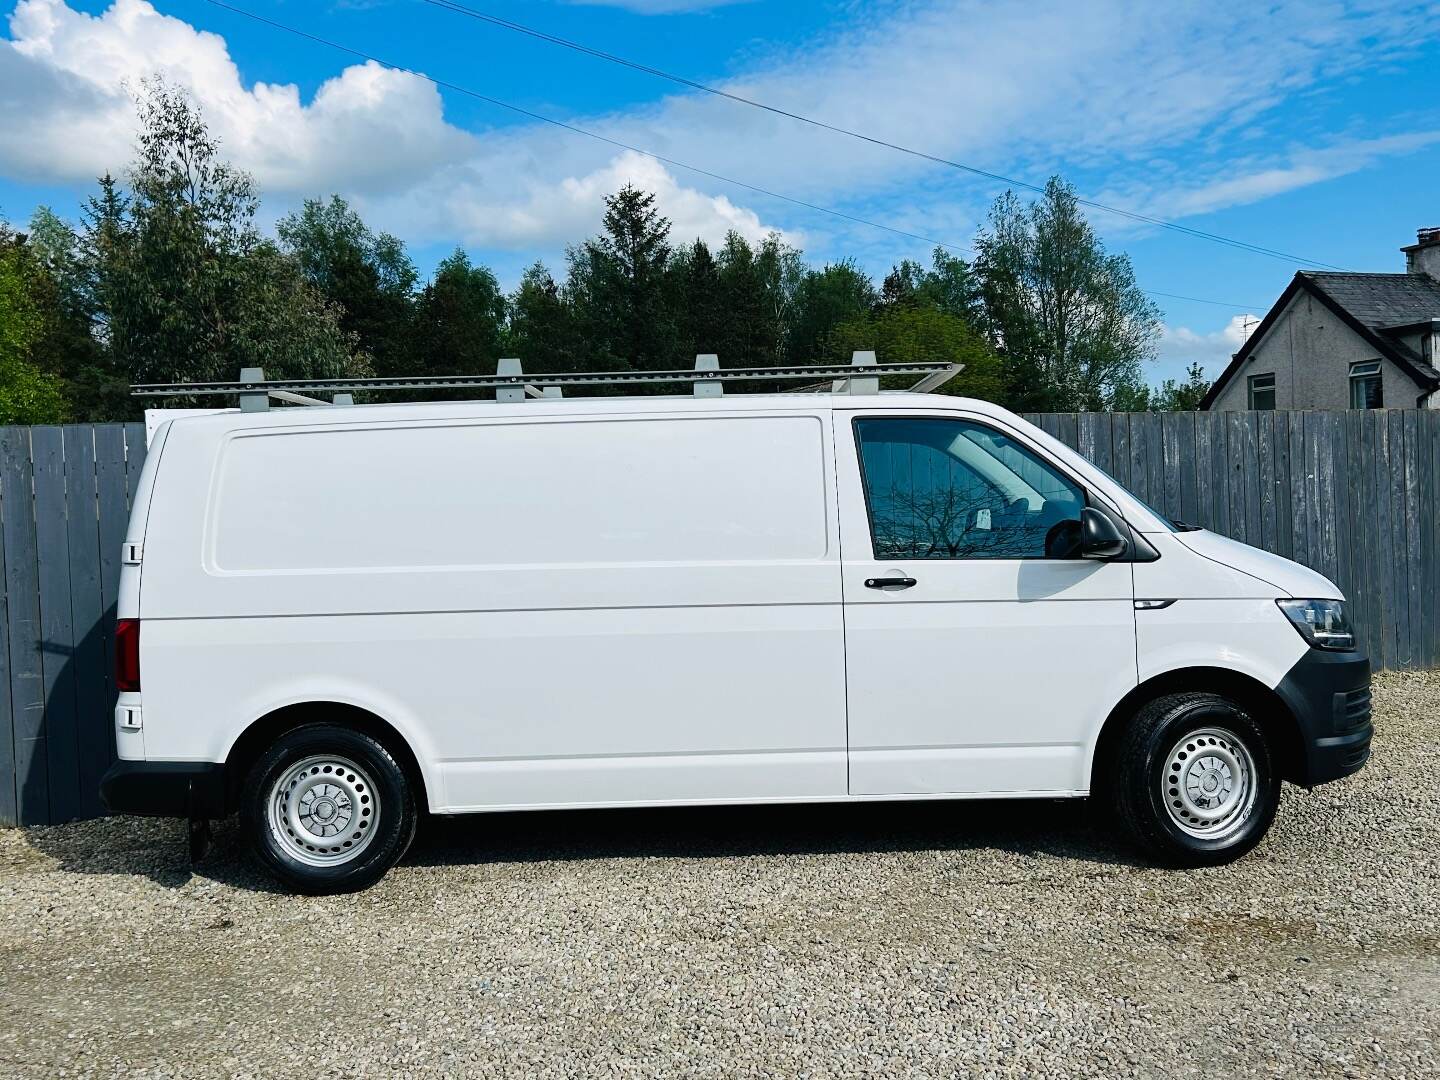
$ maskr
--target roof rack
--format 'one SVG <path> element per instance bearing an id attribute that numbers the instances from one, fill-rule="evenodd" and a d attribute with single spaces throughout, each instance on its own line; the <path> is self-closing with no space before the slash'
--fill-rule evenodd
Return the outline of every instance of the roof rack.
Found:
<path id="1" fill-rule="evenodd" d="M 131 385 L 132 397 L 205 396 L 237 396 L 241 411 L 265 411 L 271 399 L 293 404 L 317 406 L 352 405 L 354 391 L 494 389 L 499 402 L 562 397 L 564 387 L 690 384 L 695 397 L 722 396 L 726 381 L 802 381 L 815 384 L 802 390 L 857 394 L 878 394 L 881 375 L 921 376 L 908 392 L 924 393 L 943 385 L 962 370 L 963 364 L 943 362 L 877 364 L 874 351 L 855 352 L 849 365 L 812 365 L 720 369 L 717 354 L 697 354 L 694 369 L 524 374 L 520 359 L 500 359 L 495 376 L 458 376 L 300 380 L 266 380 L 262 368 L 242 368 L 238 381 Z M 331 395 L 330 401 L 311 395 Z"/>

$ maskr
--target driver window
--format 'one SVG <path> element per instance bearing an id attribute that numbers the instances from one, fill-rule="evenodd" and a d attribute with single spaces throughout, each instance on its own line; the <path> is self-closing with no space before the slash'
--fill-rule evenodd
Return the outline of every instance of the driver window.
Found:
<path id="1" fill-rule="evenodd" d="M 995 430 L 973 422 L 938 418 L 874 418 L 855 420 L 875 557 L 914 559 L 1026 559 L 1078 557 L 1083 490 L 1027 448 Z"/>

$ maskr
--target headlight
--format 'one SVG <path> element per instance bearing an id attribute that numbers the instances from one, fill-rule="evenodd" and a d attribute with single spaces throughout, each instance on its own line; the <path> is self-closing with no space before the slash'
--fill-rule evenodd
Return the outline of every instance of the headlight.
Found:
<path id="1" fill-rule="evenodd" d="M 1283 599 L 1276 602 L 1306 641 L 1313 647 L 1332 650 L 1352 650 L 1355 646 L 1354 631 L 1349 621 L 1344 601 L 1329 599 Z"/>

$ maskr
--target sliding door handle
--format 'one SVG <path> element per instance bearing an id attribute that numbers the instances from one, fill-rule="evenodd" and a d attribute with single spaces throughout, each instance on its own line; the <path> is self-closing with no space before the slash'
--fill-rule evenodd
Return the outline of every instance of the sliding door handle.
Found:
<path id="1" fill-rule="evenodd" d="M 868 588 L 879 589 L 909 589 L 918 583 L 916 578 L 905 576 L 893 576 L 895 577 L 869 578 L 864 581 L 864 585 Z"/>

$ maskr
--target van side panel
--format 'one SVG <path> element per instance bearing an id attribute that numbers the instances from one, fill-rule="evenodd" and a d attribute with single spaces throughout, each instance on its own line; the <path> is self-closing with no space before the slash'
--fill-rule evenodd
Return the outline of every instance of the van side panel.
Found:
<path id="1" fill-rule="evenodd" d="M 298 700 L 338 700 L 372 710 L 405 734 L 424 770 L 433 811 L 653 801 L 844 796 L 846 785 L 843 633 L 831 446 L 819 414 L 482 419 L 431 424 L 340 424 L 221 430 L 183 456 L 153 514 L 146 558 L 164 571 L 146 579 L 144 593 L 147 757 L 218 762 L 253 719 Z"/>

